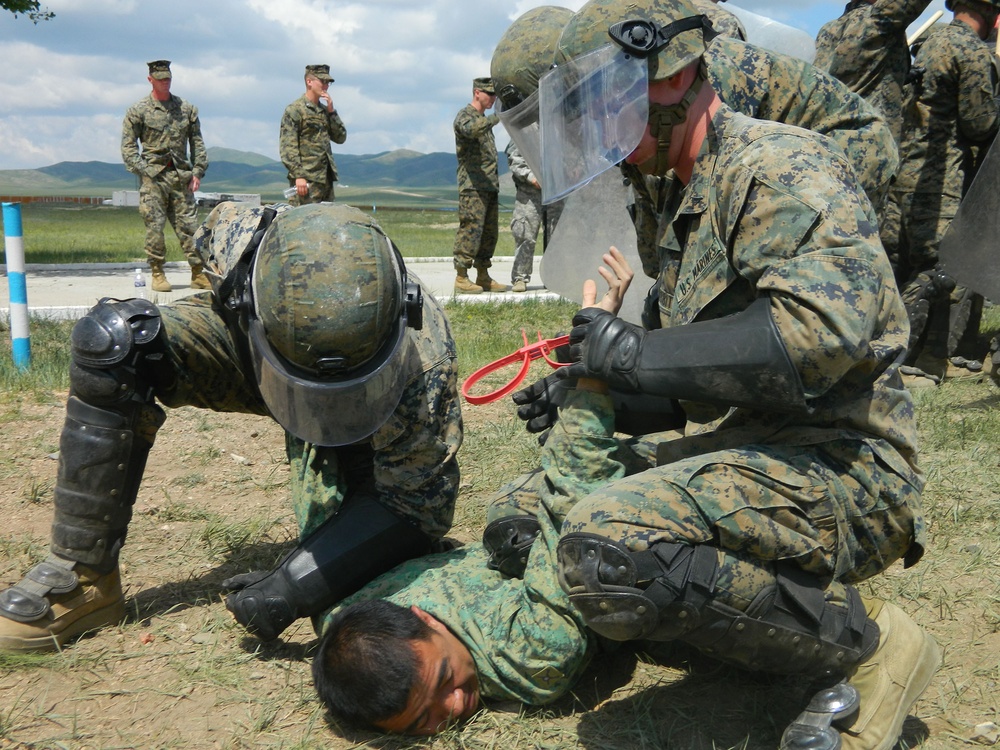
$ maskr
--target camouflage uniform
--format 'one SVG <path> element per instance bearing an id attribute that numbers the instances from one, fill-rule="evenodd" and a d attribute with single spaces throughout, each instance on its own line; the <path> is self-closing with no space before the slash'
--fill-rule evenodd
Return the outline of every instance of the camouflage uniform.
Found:
<path id="1" fill-rule="evenodd" d="M 442 308 L 425 288 L 423 330 L 409 330 L 419 354 L 401 400 L 393 415 L 364 444 L 337 448 L 308 444 L 286 433 L 286 445 L 291 467 L 291 495 L 301 535 L 306 537 L 339 508 L 350 485 L 373 482 L 378 500 L 399 515 L 413 520 L 427 534 L 440 538 L 450 528 L 460 479 L 456 456 L 463 437 L 457 386 L 456 351 Z M 252 368 L 245 358 L 245 341 L 228 326 L 211 293 L 202 293 L 160 308 L 166 345 L 155 396 L 168 407 L 189 405 L 207 409 L 267 415 L 267 410 L 256 389 Z M 195 238 L 208 270 L 223 277 L 233 267 L 258 225 L 262 209 L 224 203 L 216 208 Z"/>
<path id="2" fill-rule="evenodd" d="M 510 141 L 505 152 L 516 190 L 515 204 L 510 227 L 515 245 L 515 257 L 512 270 L 512 282 L 524 281 L 526 284 L 531 278 L 537 236 L 541 225 L 543 210 L 541 202 L 541 190 L 533 173 L 514 142 Z"/>
<path id="3" fill-rule="evenodd" d="M 914 407 L 897 371 L 897 360 L 906 345 L 907 321 L 887 260 L 879 244 L 873 215 L 842 152 L 827 140 L 796 129 L 750 120 L 721 104 L 675 214 L 675 235 L 684 239 L 679 253 L 663 247 L 659 295 L 662 326 L 667 327 L 722 317 L 745 309 L 755 298 L 766 297 L 783 343 L 802 381 L 811 408 L 808 414 L 789 415 L 682 401 L 688 419 L 683 440 L 661 443 L 656 468 L 607 485 L 576 505 L 567 516 L 563 531 L 593 531 L 640 551 L 657 541 L 715 544 L 726 550 L 721 562 L 738 570 L 752 561 L 790 560 L 824 582 L 851 582 L 870 577 L 904 554 L 913 563 L 922 551 L 924 529 L 918 506 L 923 479 L 916 466 Z M 746 581 L 723 574 L 731 604 L 741 609 L 759 592 L 760 577 L 748 572 Z"/>
<path id="4" fill-rule="evenodd" d="M 668 206 L 680 248 L 659 247 L 663 267 L 658 281 L 661 325 L 671 327 L 720 318 L 744 310 L 756 299 L 767 298 L 781 340 L 804 386 L 810 410 L 793 414 L 681 401 L 687 420 L 683 437 L 660 434 L 621 442 L 618 456 L 628 476 L 600 487 L 568 510 L 561 533 L 594 532 L 640 553 L 659 541 L 718 547 L 718 601 L 742 611 L 775 577 L 775 563 L 788 561 L 816 577 L 831 602 L 844 603 L 844 585 L 873 576 L 901 557 L 914 564 L 922 553 L 925 530 L 919 507 L 923 478 L 916 465 L 916 430 L 912 400 L 899 379 L 898 361 L 907 341 L 907 319 L 886 257 L 881 249 L 870 204 L 864 199 L 848 160 L 832 142 L 803 130 L 752 120 L 720 104 L 688 185 L 675 206 Z M 490 519 L 531 511 L 549 491 L 543 474 L 537 472 L 512 485 L 490 508 Z"/>
<path id="5" fill-rule="evenodd" d="M 197 108 L 174 95 L 162 102 L 149 95 L 127 109 L 122 128 L 121 151 L 126 169 L 140 177 L 140 211 L 146 226 L 145 250 L 149 261 L 162 264 L 166 255 L 164 228 L 168 219 L 174 228 L 188 262 L 194 267 L 200 264 L 192 239 L 198 224 L 194 195 L 188 187 L 193 177 L 203 178 L 208 166 L 207 151 L 202 137 Z"/>
<path id="6" fill-rule="evenodd" d="M 955 19 L 947 26 L 933 32 L 923 43 L 914 61 L 915 82 L 906 106 L 900 168 L 893 190 L 893 201 L 899 208 L 900 225 L 886 240 L 887 251 L 898 251 L 901 277 L 907 281 L 903 292 L 909 308 L 926 280 L 927 273 L 937 262 L 938 247 L 976 173 L 976 150 L 986 151 L 997 132 L 1000 115 L 996 98 L 997 80 L 992 52 L 968 25 Z M 979 323 L 967 308 L 976 306 L 968 290 L 959 288 L 952 292 L 951 301 L 942 300 L 932 326 L 936 357 L 953 355 L 966 326 L 974 333 Z"/>
<path id="7" fill-rule="evenodd" d="M 562 590 L 557 579 L 555 552 L 562 516 L 574 501 L 609 480 L 623 476 L 623 467 L 615 458 L 616 442 L 612 437 L 614 418 L 609 397 L 572 390 L 561 410 L 560 418 L 543 450 L 543 464 L 550 488 L 536 514 L 541 529 L 529 555 L 523 579 L 506 577 L 487 567 L 487 555 L 481 543 L 404 563 L 342 602 L 343 606 L 360 600 L 383 598 L 405 607 L 416 605 L 447 625 L 472 653 L 477 670 L 481 694 L 487 699 L 514 700 L 538 706 L 555 700 L 569 691 L 597 649 L 597 641 Z"/>
<path id="8" fill-rule="evenodd" d="M 721 7 L 712 0 L 693 0 L 693 4 L 699 12 L 708 16 L 712 23 L 714 30 L 727 37 L 746 41 L 746 32 L 741 21 L 735 15 Z"/>
<path id="9" fill-rule="evenodd" d="M 910 55 L 906 35 L 906 28 L 915 21 L 929 4 L 930 0 L 877 0 L 873 3 L 863 0 L 851 0 L 840 17 L 825 24 L 817 35 L 814 65 L 828 72 L 864 98 L 884 116 L 896 142 L 900 142 L 902 123 L 903 90 L 910 67 Z"/>
<path id="10" fill-rule="evenodd" d="M 861 185 L 874 205 L 878 204 L 887 191 L 898 164 L 896 146 L 885 120 L 875 109 L 837 80 L 800 60 L 719 35 L 709 42 L 704 58 L 708 82 L 729 107 L 750 117 L 789 124 L 828 136 L 838 144 L 847 155 Z M 655 277 L 659 268 L 656 231 L 669 193 L 678 190 L 679 186 L 670 187 L 673 180 L 655 177 L 644 180 L 637 170 L 626 165 L 624 170 L 636 191 L 636 227 L 639 253 L 646 274 Z"/>
<path id="11" fill-rule="evenodd" d="M 458 165 L 457 176 L 459 195 L 459 227 L 454 248 L 454 261 L 456 269 L 485 269 L 490 268 L 498 239 L 498 210 L 499 186 L 497 156 L 493 127 L 500 121 L 497 114 L 484 115 L 469 103 L 460 111 L 454 121 L 454 127 Z"/>
<path id="12" fill-rule="evenodd" d="M 334 200 L 334 183 L 339 179 L 331 149 L 331 141 L 341 145 L 346 141 L 347 133 L 346 128 L 337 111 L 330 112 L 322 105 L 313 103 L 304 95 L 286 107 L 280 125 L 279 147 L 280 157 L 287 170 L 290 185 L 294 187 L 296 178 L 304 178 L 309 182 L 308 195 L 304 197 L 294 196 L 291 205 L 301 205 Z"/>

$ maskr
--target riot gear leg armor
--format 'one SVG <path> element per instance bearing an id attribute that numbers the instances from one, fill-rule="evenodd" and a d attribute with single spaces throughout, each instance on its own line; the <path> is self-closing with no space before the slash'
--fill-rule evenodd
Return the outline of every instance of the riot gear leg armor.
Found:
<path id="1" fill-rule="evenodd" d="M 489 555 L 487 566 L 511 578 L 523 578 L 530 549 L 540 530 L 539 522 L 533 516 L 519 515 L 494 520 L 487 525 L 483 534 L 483 544 Z"/>
<path id="2" fill-rule="evenodd" d="M 716 658 L 754 670 L 791 674 L 843 674 L 869 656 L 878 644 L 878 627 L 868 618 L 859 594 L 848 586 L 848 607 L 841 607 L 826 601 L 823 590 L 798 568 L 779 564 L 773 584 L 763 589 L 743 612 L 720 601 L 716 591 L 721 555 L 729 566 L 752 565 L 712 546 L 661 542 L 638 554 L 609 539 L 590 533 L 571 533 L 562 538 L 557 549 L 560 583 L 593 631 L 614 640 L 681 640 Z"/>
<path id="3" fill-rule="evenodd" d="M 69 596 L 83 583 L 101 588 L 100 578 L 113 576 L 118 599 L 122 595 L 116 568 L 147 459 L 157 431 L 165 419 L 163 410 L 154 403 L 153 389 L 145 364 L 159 355 L 160 315 L 155 305 L 142 299 L 120 301 L 104 299 L 75 325 L 72 335 L 71 389 L 60 444 L 58 477 L 54 491 L 54 516 L 50 557 L 29 571 L 23 581 L 0 594 L 0 617 L 29 624 L 50 618 L 51 597 Z M 60 635 L 60 643 L 88 628 L 82 620 Z M 113 618 L 90 617 L 90 628 L 106 624 Z M 9 636 L 15 649 L 20 641 L 29 642 L 34 637 L 27 633 L 25 638 Z M 120 601 L 109 605 L 119 619 L 123 611 Z M 76 571 L 77 563 L 87 567 Z"/>

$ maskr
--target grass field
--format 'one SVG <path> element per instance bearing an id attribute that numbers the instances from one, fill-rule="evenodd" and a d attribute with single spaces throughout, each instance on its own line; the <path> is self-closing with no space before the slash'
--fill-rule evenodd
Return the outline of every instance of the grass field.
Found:
<path id="1" fill-rule="evenodd" d="M 270 419 L 212 413 L 187 407 L 171 411 L 151 455 L 122 557 L 129 616 L 120 627 L 106 629 L 55 655 L 0 656 L 0 749 L 169 748 L 234 750 L 238 748 L 500 750 L 507 748 L 613 750 L 672 748 L 680 750 L 773 750 L 785 724 L 800 710 L 803 688 L 799 682 L 741 672 L 683 648 L 641 643 L 598 658 L 572 695 L 543 710 L 491 704 L 463 726 L 434 739 L 412 741 L 330 725 L 315 699 L 308 671 L 315 639 L 308 622 L 300 621 L 277 643 L 263 644 L 245 635 L 229 616 L 219 596 L 219 582 L 232 573 L 279 560 L 293 544 L 294 526 L 285 491 L 287 472 L 281 432 Z M 1000 453 L 1000 387 L 986 378 L 914 391 L 923 467 L 928 483 L 922 500 L 929 531 L 929 550 L 920 565 L 904 571 L 900 563 L 861 587 L 863 593 L 893 599 L 934 635 L 945 651 L 943 666 L 906 723 L 901 749 L 952 750 L 989 744 L 975 739 L 977 725 L 1000 724 Z M 8 345 L 0 353 L 0 514 L 0 589 L 46 555 L 58 442 L 68 384 L 70 323 L 32 322 L 32 366 L 26 374 L 14 369 Z M 482 407 L 463 406 L 465 441 L 460 456 L 463 480 L 452 536 L 468 544 L 481 536 L 485 506 L 498 487 L 538 464 L 538 448 L 506 400 Z M 520 304 L 449 304 L 446 308 L 456 339 L 462 376 L 510 351 L 521 327 L 551 335 L 565 328 L 576 307 L 572 303 L 528 302 Z M 451 243 L 438 212 L 379 211 L 378 217 L 405 249 Z M 983 341 L 1000 332 L 1000 307 L 989 307 L 982 326 Z M 530 378 L 549 372 L 536 362 Z"/>
<path id="2" fill-rule="evenodd" d="M 29 203 L 22 206 L 23 243 L 26 263 L 99 263 L 144 261 L 144 225 L 136 207 L 79 206 L 39 203 Z M 422 208 L 397 204 L 383 205 L 371 201 L 373 194 L 365 192 L 356 201 L 346 198 L 350 203 L 375 216 L 379 224 L 398 245 L 405 257 L 451 256 L 458 223 L 457 213 L 445 207 Z M 508 200 L 506 210 L 502 204 L 499 218 L 500 234 L 496 255 L 514 255 L 514 243 L 509 229 L 511 205 Z M 175 234 L 168 225 L 165 233 L 168 261 L 183 261 L 184 257 Z M 200 208 L 200 219 L 206 217 L 210 209 Z"/>

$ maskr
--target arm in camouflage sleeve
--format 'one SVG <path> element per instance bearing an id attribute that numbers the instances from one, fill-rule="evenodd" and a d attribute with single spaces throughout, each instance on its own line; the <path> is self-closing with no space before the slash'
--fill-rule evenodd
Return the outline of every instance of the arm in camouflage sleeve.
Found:
<path id="1" fill-rule="evenodd" d="M 527 183 L 537 182 L 533 173 L 513 141 L 511 141 L 508 145 L 505 151 L 508 163 L 512 176 L 516 182 Z"/>
<path id="2" fill-rule="evenodd" d="M 905 29 L 917 19 L 930 3 L 930 0 L 877 0 L 874 5 L 872 15 L 880 31 L 887 36 L 891 34 Z"/>
<path id="3" fill-rule="evenodd" d="M 468 115 L 463 111 L 456 119 L 454 126 L 456 135 L 469 140 L 476 139 L 489 132 L 499 121 L 498 115 L 492 114 L 485 116 L 474 116 Z"/>
<path id="4" fill-rule="evenodd" d="M 121 143 L 121 150 L 122 158 L 127 170 L 131 173 L 142 176 L 146 165 L 141 157 L 138 142 L 142 132 L 142 122 L 141 115 L 135 111 L 134 107 L 130 107 L 125 116 L 123 121 Z"/>
<path id="5" fill-rule="evenodd" d="M 346 141 L 347 135 L 347 129 L 339 115 L 337 110 L 328 113 L 328 124 L 329 134 L 332 141 L 338 144 L 342 144 Z"/>
<path id="6" fill-rule="evenodd" d="M 204 175 L 208 167 L 208 163 L 207 150 L 202 135 L 200 121 L 198 111 L 196 107 L 192 106 L 188 130 L 188 138 L 191 155 L 191 159 L 194 176 L 200 180 Z"/>
<path id="7" fill-rule="evenodd" d="M 301 160 L 301 153 L 299 140 L 300 128 L 300 119 L 294 105 L 290 105 L 285 111 L 281 120 L 279 138 L 279 147 L 280 157 L 291 179 L 295 179 L 303 175 Z"/>
<path id="8" fill-rule="evenodd" d="M 998 110 L 996 71 L 990 47 L 973 42 L 965 48 L 956 51 L 959 62 L 958 125 L 961 134 L 972 141 L 981 142 L 990 140 L 996 134 L 1000 117 Z"/>

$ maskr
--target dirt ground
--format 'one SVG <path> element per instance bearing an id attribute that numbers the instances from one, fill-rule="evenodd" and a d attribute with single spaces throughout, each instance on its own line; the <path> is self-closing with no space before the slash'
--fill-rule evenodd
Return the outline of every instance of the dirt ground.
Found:
<path id="1" fill-rule="evenodd" d="M 271 420 L 182 409 L 171 412 L 151 455 L 122 561 L 129 615 L 124 625 L 103 630 L 52 656 L 0 660 L 0 748 L 80 748 L 409 747 L 410 743 L 331 727 L 313 695 L 308 664 L 315 637 L 308 622 L 298 621 L 277 644 L 261 644 L 234 624 L 221 601 L 218 584 L 229 575 L 273 563 L 288 549 L 295 530 L 284 488 L 287 475 L 282 434 Z M 786 722 L 801 709 L 802 686 L 784 679 L 756 677 L 715 663 L 693 652 L 662 647 L 630 648 L 599 658 L 576 694 L 546 711 L 520 712 L 516 706 L 492 706 L 463 728 L 421 747 L 623 748 L 774 748 Z M 937 638 L 945 650 L 944 666 L 906 724 L 903 747 L 956 748 L 990 744 L 990 734 L 977 741 L 977 725 L 1000 721 L 1000 547 L 996 533 L 997 489 L 995 483 L 973 497 L 958 499 L 943 491 L 929 515 L 934 549 L 912 572 L 895 565 L 874 590 L 893 597 Z M 61 393 L 48 400 L 8 409 L 0 427 L 4 447 L 0 475 L 0 588 L 10 585 L 46 552 L 58 437 L 65 409 Z M 452 536 L 466 543 L 478 536 L 482 503 L 497 480 L 482 464 L 491 444 L 508 445 L 521 427 L 500 408 L 466 410 L 467 442 L 488 447 L 466 454 L 461 515 Z M 963 510 L 971 502 L 991 505 L 971 520 Z M 513 470 L 529 459 L 516 454 L 504 468 Z M 972 461 L 997 466 L 996 452 Z"/>

